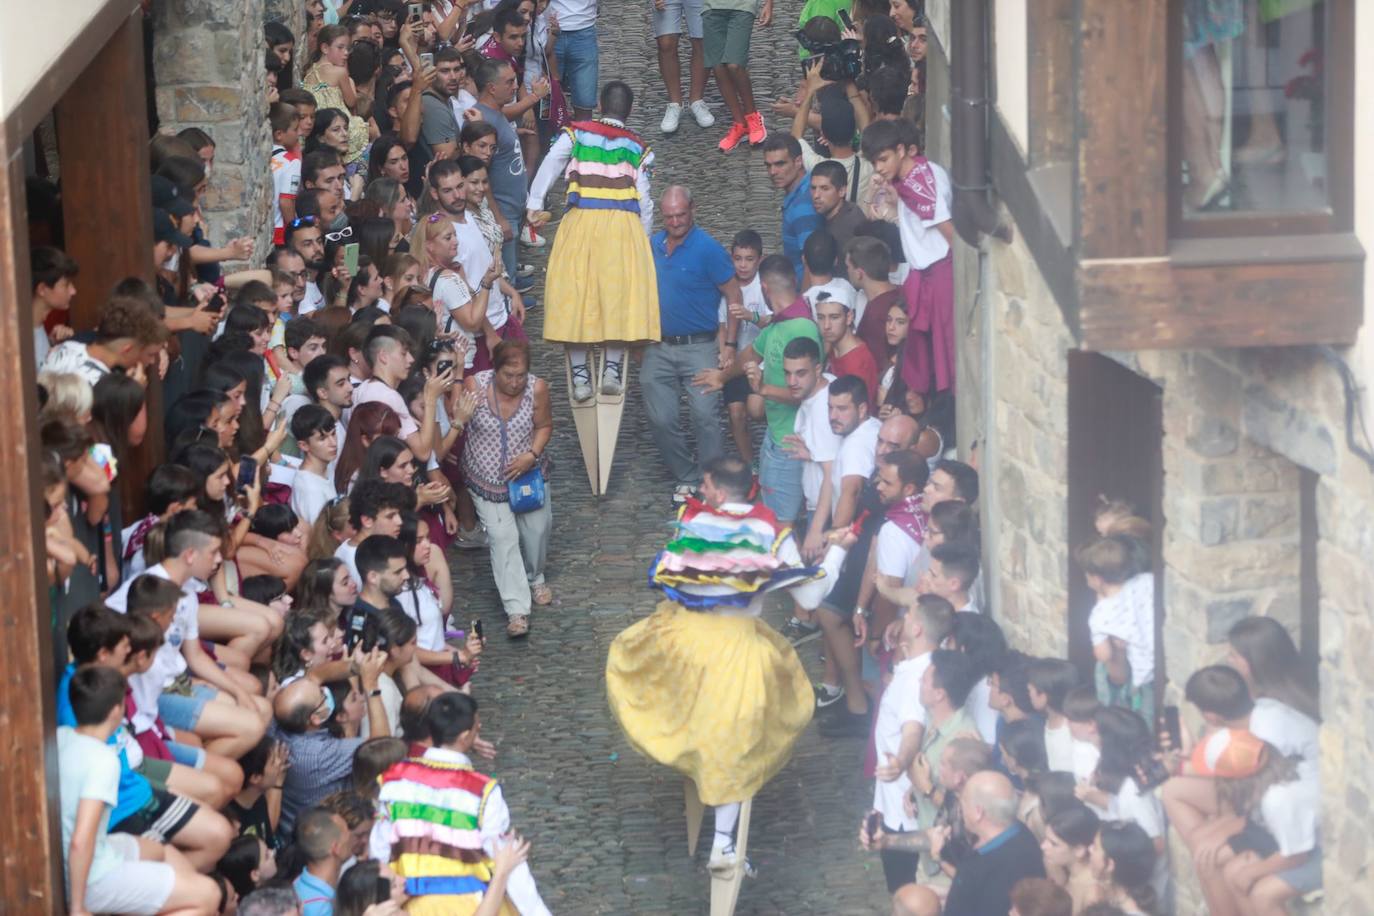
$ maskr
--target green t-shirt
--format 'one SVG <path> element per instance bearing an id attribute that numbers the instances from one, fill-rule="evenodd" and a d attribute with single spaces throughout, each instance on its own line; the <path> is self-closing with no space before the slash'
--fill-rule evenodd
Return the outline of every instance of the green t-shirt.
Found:
<path id="1" fill-rule="evenodd" d="M 799 18 L 798 27 L 803 28 L 810 19 L 819 16 L 831 19 L 843 30 L 844 26 L 838 15 L 840 10 L 851 11 L 851 0 L 806 0 Z M 799 56 L 803 59 L 810 57 L 810 53 L 803 49 L 799 48 Z"/>
<path id="2" fill-rule="evenodd" d="M 816 323 L 809 318 L 795 318 L 773 323 L 762 329 L 753 343 L 753 347 L 763 361 L 763 382 L 767 385 L 782 387 L 786 385 L 783 353 L 788 344 L 796 338 L 805 337 L 814 341 L 823 354 L 824 348 Z M 775 444 L 781 445 L 784 438 L 793 434 L 798 406 L 765 398 L 764 403 L 768 430 Z"/>

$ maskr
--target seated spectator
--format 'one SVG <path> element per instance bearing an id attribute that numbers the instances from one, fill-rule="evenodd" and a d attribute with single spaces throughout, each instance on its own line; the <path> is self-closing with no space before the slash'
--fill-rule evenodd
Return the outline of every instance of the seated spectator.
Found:
<path id="1" fill-rule="evenodd" d="M 274 850 L 259 836 L 243 834 L 233 841 L 225 855 L 217 865 L 217 872 L 226 878 L 240 899 L 276 878 L 277 870 Z"/>
<path id="2" fill-rule="evenodd" d="M 226 805 L 226 812 L 236 822 L 240 836 L 256 837 L 264 842 L 269 850 L 275 851 L 283 846 L 276 831 L 281 812 L 282 782 L 288 763 L 288 750 L 285 744 L 270 736 L 266 736 L 251 750 L 239 760 L 244 774 L 243 789 Z"/>
<path id="3" fill-rule="evenodd" d="M 312 807 L 301 814 L 296 832 L 296 845 L 298 854 L 305 864 L 304 871 L 291 883 L 301 903 L 302 916 L 332 916 L 337 887 L 344 862 L 350 858 L 351 838 L 343 817 L 322 807 Z"/>
<path id="4" fill-rule="evenodd" d="M 405 485 L 373 480 L 360 483 L 349 496 L 349 521 L 356 534 L 340 544 L 333 555 L 346 565 L 355 582 L 361 587 L 364 583 L 355 561 L 360 545 L 373 535 L 385 535 L 393 538 L 399 533 L 402 512 L 415 510 L 415 493 Z"/>
<path id="5" fill-rule="evenodd" d="M 198 874 L 186 857 L 155 842 L 143 843 L 126 832 L 108 833 L 109 816 L 117 798 L 120 766 L 115 751 L 107 744 L 121 724 L 124 714 L 125 678 L 112 668 L 93 665 L 76 673 L 70 683 L 70 700 L 76 726 L 60 726 L 57 733 L 64 863 L 68 877 L 68 902 L 71 913 L 96 912 L 158 913 L 184 909 L 212 913 L 220 903 L 220 890 L 213 881 Z"/>
<path id="6" fill-rule="evenodd" d="M 409 900 L 405 890 L 405 881 L 394 873 L 383 863 L 372 861 L 360 861 L 344 872 L 338 884 L 333 910 L 333 916 L 360 916 L 369 911 L 380 912 L 374 905 L 390 903 L 399 906 Z"/>
<path id="7" fill-rule="evenodd" d="M 300 902 L 293 887 L 271 886 L 256 890 L 239 901 L 238 916 L 300 916 L 301 911 Z"/>
<path id="8" fill-rule="evenodd" d="M 1139 825 L 1132 823 L 1103 823 L 1099 830 L 1091 851 L 1091 868 L 1098 885 L 1096 901 L 1119 907 L 1123 913 L 1149 916 L 1159 912 L 1158 905 L 1159 898 L 1152 884 L 1159 856 L 1157 846 Z"/>
<path id="9" fill-rule="evenodd" d="M 331 693 L 309 678 L 303 678 L 278 691 L 273 703 L 277 724 L 288 750 L 288 766 L 283 783 L 280 831 L 287 836 L 292 835 L 297 816 L 328 795 L 349 785 L 353 753 L 362 742 L 360 738 L 339 739 L 331 736 L 324 726 L 333 712 L 334 699 Z M 386 660 L 385 653 L 378 649 L 364 654 L 360 646 L 353 654 L 353 660 L 360 670 L 360 680 L 367 695 L 367 710 L 370 726 L 375 734 L 388 734 L 390 730 L 380 698 L 378 680 Z"/>
<path id="10" fill-rule="evenodd" d="M 1074 916 L 1074 902 L 1065 890 L 1051 881 L 1041 878 L 1024 878 L 1012 888 L 1010 916 Z"/>
<path id="11" fill-rule="evenodd" d="M 1048 877 L 1066 890 L 1071 898 L 1075 912 L 1079 912 L 1095 900 L 1097 887 L 1092 868 L 1092 851 L 1101 821 L 1090 808 L 1080 803 L 1067 805 L 1048 817 L 1041 846 Z"/>
<path id="12" fill-rule="evenodd" d="M 328 476 L 328 469 L 336 461 L 339 450 L 337 422 L 329 410 L 318 404 L 306 404 L 297 410 L 291 421 L 291 429 L 302 455 L 302 464 L 296 471 L 292 484 L 291 508 L 311 527 L 325 506 L 338 495 L 334 483 Z"/>

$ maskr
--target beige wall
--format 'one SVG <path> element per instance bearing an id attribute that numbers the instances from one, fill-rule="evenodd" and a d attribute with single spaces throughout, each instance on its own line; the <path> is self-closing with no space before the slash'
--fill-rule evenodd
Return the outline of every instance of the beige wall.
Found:
<path id="1" fill-rule="evenodd" d="M 993 7 L 994 34 L 993 43 L 995 56 L 997 108 L 1024 156 L 1029 147 L 1027 0 L 994 0 Z"/>

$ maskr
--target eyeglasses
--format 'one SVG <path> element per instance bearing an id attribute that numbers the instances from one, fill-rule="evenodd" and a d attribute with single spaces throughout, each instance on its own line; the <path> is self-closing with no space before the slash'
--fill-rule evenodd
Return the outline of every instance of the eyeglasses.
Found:
<path id="1" fill-rule="evenodd" d="M 354 229 L 350 226 L 346 226 L 341 230 L 325 234 L 325 240 L 329 242 L 335 242 L 352 237 Z"/>
<path id="2" fill-rule="evenodd" d="M 314 226 L 318 220 L 318 216 L 308 215 L 294 218 L 289 225 L 293 230 L 302 226 Z"/>

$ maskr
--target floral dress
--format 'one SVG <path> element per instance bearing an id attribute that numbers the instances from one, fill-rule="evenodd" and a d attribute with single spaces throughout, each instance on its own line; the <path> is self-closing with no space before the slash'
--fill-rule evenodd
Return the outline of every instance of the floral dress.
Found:
<path id="1" fill-rule="evenodd" d="M 313 95 L 317 104 L 317 109 L 334 108 L 348 115 L 349 149 L 344 161 L 346 165 L 360 162 L 370 139 L 368 126 L 365 120 L 356 116 L 345 103 L 340 89 L 322 79 L 319 60 L 306 71 L 303 80 L 303 87 Z"/>

